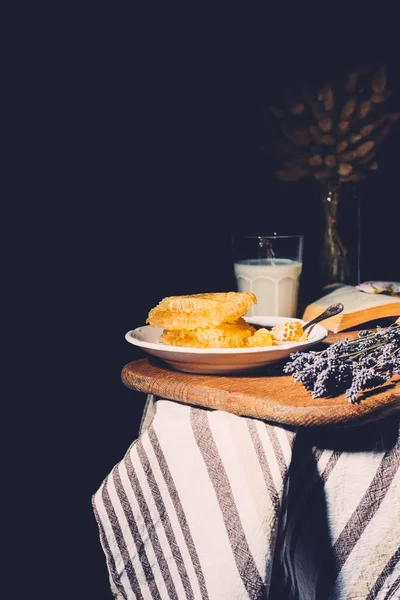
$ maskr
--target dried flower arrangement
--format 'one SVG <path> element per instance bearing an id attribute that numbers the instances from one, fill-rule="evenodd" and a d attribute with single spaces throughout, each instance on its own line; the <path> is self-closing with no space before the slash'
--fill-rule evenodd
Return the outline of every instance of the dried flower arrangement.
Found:
<path id="1" fill-rule="evenodd" d="M 299 92 L 286 94 L 283 106 L 269 105 L 261 107 L 268 138 L 262 149 L 270 153 L 279 163 L 275 172 L 277 177 L 284 181 L 296 181 L 310 175 L 319 181 L 340 183 L 361 181 L 367 177 L 368 173 L 378 168 L 376 157 L 377 148 L 389 133 L 393 125 L 400 118 L 400 112 L 387 112 L 387 101 L 392 94 L 387 85 L 387 66 L 382 64 L 373 74 L 369 68 L 359 68 L 347 74 L 344 81 L 337 84 L 328 81 L 321 89 L 313 90 L 306 84 L 301 84 Z"/>
<path id="2" fill-rule="evenodd" d="M 355 283 L 348 260 L 347 251 L 338 230 L 338 208 L 342 184 L 361 181 L 378 169 L 377 150 L 400 116 L 400 112 L 391 112 L 388 108 L 388 101 L 391 96 L 391 90 L 387 88 L 388 76 L 386 64 L 374 70 L 362 67 L 351 71 L 335 83 L 331 81 L 314 90 L 304 82 L 298 86 L 298 91 L 286 93 L 280 105 L 270 104 L 261 107 L 264 140 L 260 148 L 269 153 L 275 162 L 275 176 L 284 182 L 294 182 L 307 177 L 319 182 L 325 217 L 321 270 L 324 285 L 335 283 Z"/>

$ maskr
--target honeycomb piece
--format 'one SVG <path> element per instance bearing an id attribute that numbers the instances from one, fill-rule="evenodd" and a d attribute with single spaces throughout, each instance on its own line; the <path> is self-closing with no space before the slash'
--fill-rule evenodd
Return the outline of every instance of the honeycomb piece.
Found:
<path id="1" fill-rule="evenodd" d="M 290 342 L 305 341 L 307 338 L 307 333 L 303 331 L 302 325 L 297 321 L 290 320 L 276 325 L 272 328 L 272 334 L 275 340 L 283 342 Z"/>
<path id="2" fill-rule="evenodd" d="M 247 344 L 249 347 L 268 346 L 273 345 L 274 339 L 272 332 L 264 328 L 261 328 L 252 335 L 247 339 Z"/>
<path id="3" fill-rule="evenodd" d="M 211 293 L 166 297 L 155 307 L 150 310 L 146 323 L 153 327 L 160 327 L 170 330 L 191 330 L 199 328 L 219 326 L 223 323 L 233 323 L 247 312 L 250 307 L 257 302 L 256 296 L 248 292 L 223 292 L 221 293 Z"/>
<path id="4" fill-rule="evenodd" d="M 257 330 L 240 317 L 235 323 L 226 323 L 213 327 L 198 328 L 191 330 L 171 330 L 165 329 L 159 339 L 159 342 L 167 345 L 182 346 L 197 348 L 239 348 L 247 346 L 246 341 Z"/>

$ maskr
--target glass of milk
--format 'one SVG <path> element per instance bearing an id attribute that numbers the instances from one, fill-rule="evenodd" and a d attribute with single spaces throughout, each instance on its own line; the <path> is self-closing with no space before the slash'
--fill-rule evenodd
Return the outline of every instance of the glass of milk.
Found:
<path id="1" fill-rule="evenodd" d="M 250 308 L 246 316 L 273 316 L 296 317 L 300 277 L 302 269 L 303 251 L 303 235 L 234 235 L 232 239 L 234 268 L 238 291 L 246 291 L 254 293 L 257 298 L 257 304 Z"/>

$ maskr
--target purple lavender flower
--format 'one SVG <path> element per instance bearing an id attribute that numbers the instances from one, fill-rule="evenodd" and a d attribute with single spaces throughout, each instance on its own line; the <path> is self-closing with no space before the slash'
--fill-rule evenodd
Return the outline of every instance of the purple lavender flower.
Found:
<path id="1" fill-rule="evenodd" d="M 344 392 L 351 403 L 358 402 L 362 391 L 375 388 L 383 384 L 396 374 L 400 374 L 400 325 L 396 323 L 387 328 L 377 327 L 375 332 L 364 330 L 359 333 L 358 337 L 352 340 L 345 339 L 330 345 L 327 349 L 322 351 L 298 352 L 291 354 L 288 361 L 282 370 L 286 373 L 292 375 L 294 379 L 302 384 L 311 393 L 313 398 L 329 396 Z"/>

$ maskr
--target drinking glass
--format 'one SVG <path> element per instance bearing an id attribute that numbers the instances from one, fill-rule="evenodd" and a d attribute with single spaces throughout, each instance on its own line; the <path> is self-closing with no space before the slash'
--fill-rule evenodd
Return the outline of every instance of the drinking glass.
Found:
<path id="1" fill-rule="evenodd" d="M 302 271 L 303 249 L 303 235 L 246 235 L 240 234 L 232 236 L 232 244 L 234 271 L 238 291 L 246 291 L 254 293 L 257 298 L 257 304 L 251 307 L 246 316 L 273 316 L 296 317 L 300 276 Z"/>

